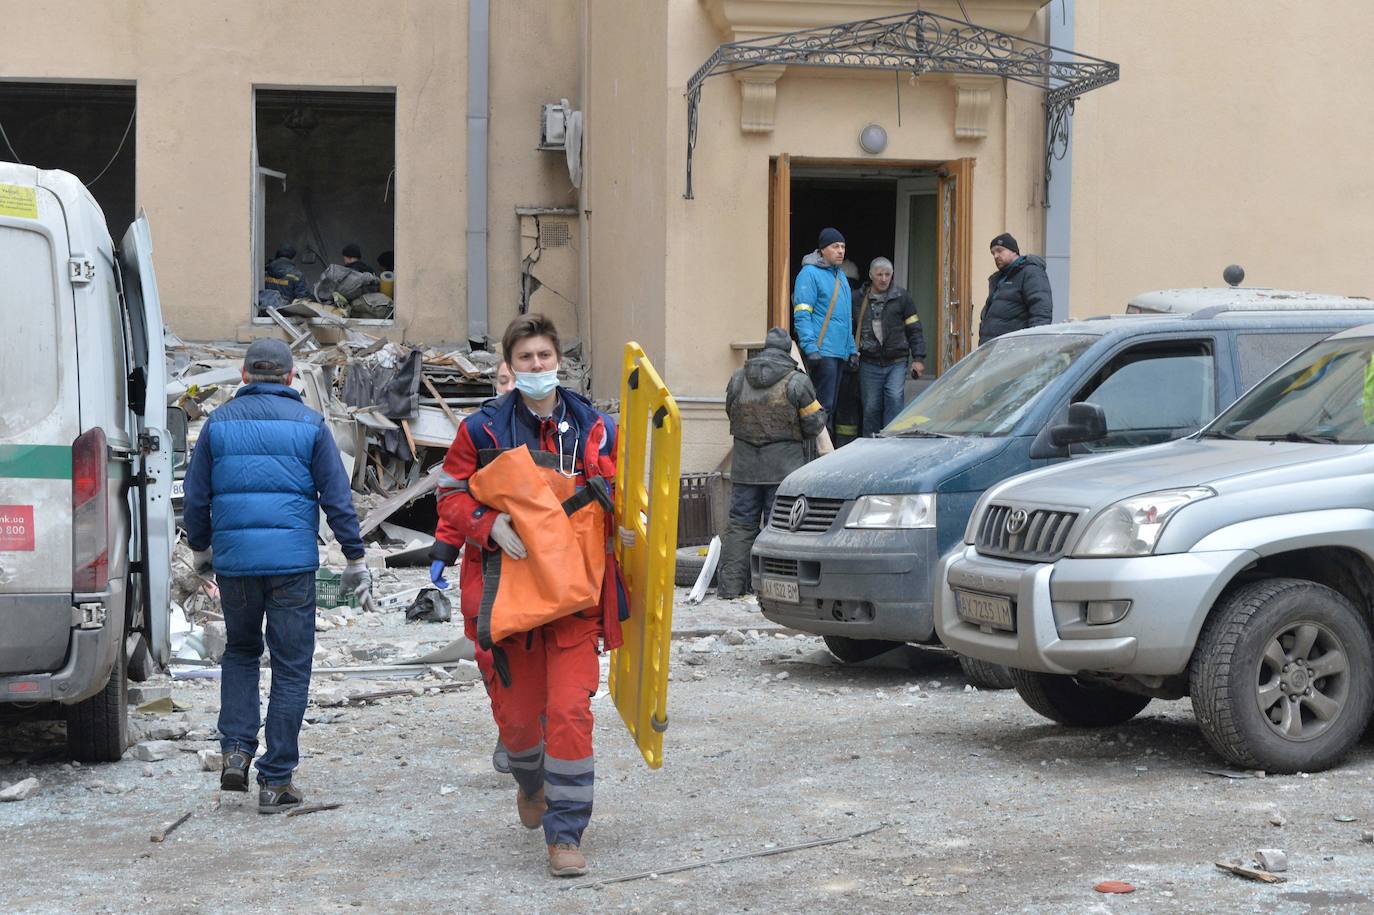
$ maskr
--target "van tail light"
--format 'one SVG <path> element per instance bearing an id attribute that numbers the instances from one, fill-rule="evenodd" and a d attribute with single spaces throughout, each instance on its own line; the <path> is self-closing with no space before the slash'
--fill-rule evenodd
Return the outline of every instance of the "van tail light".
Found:
<path id="1" fill-rule="evenodd" d="M 108 476 L 107 440 L 102 428 L 95 427 L 82 434 L 74 441 L 72 451 L 73 586 L 75 593 L 95 593 L 104 591 L 108 581 L 108 502 L 107 498 Z"/>

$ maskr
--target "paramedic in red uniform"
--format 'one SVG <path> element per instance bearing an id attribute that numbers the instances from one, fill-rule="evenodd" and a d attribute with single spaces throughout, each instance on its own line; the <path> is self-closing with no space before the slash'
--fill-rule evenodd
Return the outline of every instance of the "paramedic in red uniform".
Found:
<path id="1" fill-rule="evenodd" d="M 491 652 L 477 652 L 495 719 L 517 787 L 516 805 L 520 821 L 528 829 L 543 827 L 553 876 L 577 876 L 587 871 L 579 845 L 592 811 L 594 778 L 591 699 L 599 687 L 599 648 L 612 649 L 620 645 L 620 622 L 628 611 L 613 555 L 608 555 L 601 603 L 497 642 L 509 666 L 509 684 L 494 670 Z M 469 491 L 468 480 L 479 470 L 479 451 L 525 447 L 558 456 L 559 472 L 572 476 L 579 488 L 595 475 L 614 483 L 616 446 L 615 422 L 578 394 L 557 384 L 561 345 L 552 321 L 533 313 L 516 318 L 502 336 L 503 356 L 514 373 L 516 390 L 486 403 L 464 421 L 445 459 L 438 492 L 439 516 L 437 542 L 464 545 L 460 573 L 461 603 L 466 635 L 476 643 L 476 619 L 484 588 L 482 552 L 499 550 L 512 560 L 523 559 L 529 550 L 509 515 L 479 504 Z M 608 544 L 615 529 L 608 515 Z M 633 542 L 633 534 L 622 533 L 622 541 Z"/>

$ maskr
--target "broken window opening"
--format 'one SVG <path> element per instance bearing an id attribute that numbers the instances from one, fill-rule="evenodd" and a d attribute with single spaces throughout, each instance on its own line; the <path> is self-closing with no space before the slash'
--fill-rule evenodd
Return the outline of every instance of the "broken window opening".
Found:
<path id="1" fill-rule="evenodd" d="M 135 173 L 136 91 L 134 84 L 115 84 L 0 81 L 0 158 L 43 169 L 68 171 L 84 183 L 102 209 L 112 237 L 117 241 L 136 216 Z"/>
<path id="2" fill-rule="evenodd" d="M 255 323 L 273 323 L 264 303 L 283 305 L 302 295 L 318 301 L 318 307 L 361 324 L 391 324 L 395 319 L 394 235 L 395 221 L 395 95 L 393 90 L 342 91 L 315 87 L 292 89 L 259 88 L 255 90 L 252 258 L 254 277 L 251 312 Z M 345 249 L 356 259 L 346 266 L 364 276 L 343 272 Z M 283 264 L 275 256 L 293 253 Z"/>

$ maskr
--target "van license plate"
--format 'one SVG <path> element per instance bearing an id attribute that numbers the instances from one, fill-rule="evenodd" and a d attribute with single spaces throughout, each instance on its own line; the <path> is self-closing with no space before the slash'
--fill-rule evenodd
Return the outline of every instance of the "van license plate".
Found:
<path id="1" fill-rule="evenodd" d="M 761 593 L 763 597 L 790 603 L 800 603 L 798 583 L 792 581 L 770 579 L 761 579 Z"/>
<path id="2" fill-rule="evenodd" d="M 955 592 L 957 612 L 961 619 L 974 624 L 1010 631 L 1015 631 L 1012 603 L 1009 597 L 984 594 L 959 590 Z"/>

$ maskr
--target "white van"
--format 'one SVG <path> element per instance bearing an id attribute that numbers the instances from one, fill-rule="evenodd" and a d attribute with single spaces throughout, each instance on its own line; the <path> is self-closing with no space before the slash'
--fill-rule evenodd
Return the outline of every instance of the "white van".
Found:
<path id="1" fill-rule="evenodd" d="M 146 217 L 140 214 L 116 252 L 99 205 L 76 177 L 0 161 L 0 439 L 0 715 L 60 713 L 67 721 L 69 752 L 78 760 L 100 761 L 120 759 L 127 744 L 127 679 L 142 679 L 169 659 L 169 582 L 173 521 L 170 497 L 174 443 L 169 433 L 163 332 Z"/>

